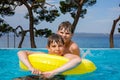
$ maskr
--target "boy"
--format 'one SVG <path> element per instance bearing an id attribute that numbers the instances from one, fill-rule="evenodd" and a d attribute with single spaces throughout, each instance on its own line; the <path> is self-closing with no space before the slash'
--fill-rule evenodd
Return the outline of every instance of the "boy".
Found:
<path id="1" fill-rule="evenodd" d="M 74 54 L 80 56 L 80 52 L 79 48 L 77 44 L 71 40 L 73 35 L 73 31 L 71 23 L 68 21 L 64 21 L 66 22 L 63 22 L 59 25 L 58 29 L 57 34 L 61 35 L 64 40 L 65 44 L 65 53 L 69 53 Z"/>
<path id="2" fill-rule="evenodd" d="M 65 47 L 63 38 L 59 35 L 55 34 L 52 34 L 48 39 L 47 50 L 48 48 L 48 53 L 51 54 L 59 55 L 65 57 L 69 59 L 69 62 L 62 66 L 52 71 L 46 72 L 42 72 L 34 68 L 33 68 L 28 59 L 28 55 L 33 54 L 33 52 L 27 51 L 19 51 L 18 54 L 19 59 L 27 66 L 30 71 L 32 71 L 33 74 L 43 74 L 41 75 L 45 78 L 50 78 L 54 77 L 54 76 L 59 74 L 76 66 L 81 62 L 81 58 L 77 55 L 76 55 L 69 53 L 65 53 L 66 51 L 64 49 Z M 43 54 L 42 51 L 41 54 Z"/>

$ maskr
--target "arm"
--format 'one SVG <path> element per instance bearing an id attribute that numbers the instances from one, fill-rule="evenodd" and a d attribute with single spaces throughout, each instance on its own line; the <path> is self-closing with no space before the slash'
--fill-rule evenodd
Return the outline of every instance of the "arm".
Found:
<path id="1" fill-rule="evenodd" d="M 19 51 L 18 54 L 19 59 L 25 64 L 32 73 L 33 74 L 40 74 L 42 73 L 38 70 L 34 68 L 33 67 L 30 62 L 29 63 L 28 57 L 31 53 L 32 54 L 34 53 L 30 51 Z"/>
<path id="2" fill-rule="evenodd" d="M 71 54 L 66 54 L 64 57 L 68 58 L 69 60 L 70 61 L 61 67 L 55 70 L 54 71 L 58 73 L 60 73 L 73 68 L 77 66 L 79 63 L 80 65 L 81 59 L 79 56 Z"/>
<path id="3" fill-rule="evenodd" d="M 79 63 L 80 65 L 81 59 L 79 56 L 72 54 L 67 54 L 63 57 L 65 57 L 69 59 L 69 62 L 64 65 L 63 66 L 56 69 L 52 71 L 48 72 L 44 72 L 43 75 L 44 77 L 49 78 L 50 78 L 56 75 L 68 70 L 73 68 L 77 66 Z"/>

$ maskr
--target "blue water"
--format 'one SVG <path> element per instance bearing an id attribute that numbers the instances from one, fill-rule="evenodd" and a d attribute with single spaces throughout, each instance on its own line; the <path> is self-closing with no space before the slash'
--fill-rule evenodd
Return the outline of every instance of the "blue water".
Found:
<path id="1" fill-rule="evenodd" d="M 116 48 L 112 49 L 106 48 L 80 48 L 81 50 L 81 55 L 84 55 L 85 53 L 89 53 L 85 58 L 89 59 L 90 60 L 95 63 L 96 67 L 97 65 L 97 70 L 91 73 L 86 74 L 82 75 L 66 76 L 66 80 L 120 80 L 120 59 L 119 61 L 120 55 L 120 49 Z M 14 78 L 27 75 L 29 75 L 32 73 L 23 71 L 19 68 L 18 61 L 17 52 L 22 49 L 0 49 L 0 80 L 12 80 Z M 38 51 L 42 51 L 47 52 L 47 50 L 43 48 L 43 49 L 41 48 L 37 48 L 39 49 L 30 49 L 28 50 Z"/>

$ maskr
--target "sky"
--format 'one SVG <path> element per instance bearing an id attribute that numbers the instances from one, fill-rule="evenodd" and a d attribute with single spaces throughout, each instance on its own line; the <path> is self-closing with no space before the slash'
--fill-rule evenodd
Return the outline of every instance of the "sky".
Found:
<path id="1" fill-rule="evenodd" d="M 120 10 L 119 3 L 120 5 L 120 0 L 97 0 L 97 3 L 91 7 L 88 7 L 87 9 L 87 13 L 83 19 L 81 18 L 80 18 L 75 30 L 75 33 L 98 33 L 109 34 L 111 30 L 113 22 L 113 20 L 117 19 L 120 14 Z M 29 28 L 29 24 L 28 20 L 24 19 L 25 11 L 26 13 L 26 8 L 24 7 L 17 7 L 15 15 L 11 17 L 5 17 L 7 23 L 9 23 L 11 25 L 16 27 L 16 26 L 20 25 L 24 27 L 24 29 L 28 29 Z M 63 15 L 62 13 L 61 16 L 57 18 L 56 19 L 53 23 L 49 23 L 44 21 L 39 24 L 39 25 L 35 27 L 39 29 L 42 28 L 40 29 L 48 28 L 52 30 L 54 32 L 56 32 L 58 27 L 61 22 L 66 21 L 70 21 L 72 24 L 73 20 L 69 14 Z M 59 4 L 59 0 L 47 0 L 49 4 L 50 3 L 51 3 L 57 6 L 58 8 Z M 115 33 L 116 34 L 118 34 L 118 26 L 120 29 L 120 25 L 119 27 L 120 22 L 119 20 L 119 25 L 118 23 L 116 26 Z"/>

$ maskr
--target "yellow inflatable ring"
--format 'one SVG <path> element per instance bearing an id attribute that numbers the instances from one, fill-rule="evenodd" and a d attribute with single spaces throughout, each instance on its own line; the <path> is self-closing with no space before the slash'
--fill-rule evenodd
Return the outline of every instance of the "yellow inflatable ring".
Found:
<path id="1" fill-rule="evenodd" d="M 46 54 L 41 54 L 38 53 L 34 54 L 29 55 L 29 57 L 28 57 L 30 62 L 34 68 L 39 69 L 39 70 L 44 72 L 45 71 L 50 71 L 55 69 L 63 65 L 70 60 L 68 60 L 68 59 L 61 56 Z M 82 59 L 82 62 L 76 67 L 70 70 L 66 71 L 61 74 L 66 75 L 72 75 L 79 74 L 83 74 L 87 73 L 92 72 L 97 69 L 96 68 L 96 67 L 94 63 L 89 60 L 85 59 Z M 20 60 L 19 62 L 20 68 L 24 70 L 28 70 L 28 69 Z"/>

